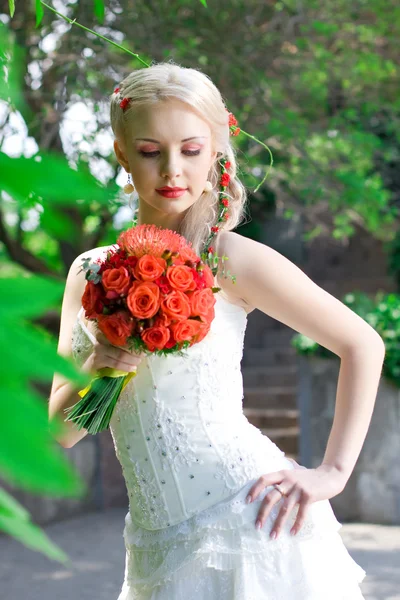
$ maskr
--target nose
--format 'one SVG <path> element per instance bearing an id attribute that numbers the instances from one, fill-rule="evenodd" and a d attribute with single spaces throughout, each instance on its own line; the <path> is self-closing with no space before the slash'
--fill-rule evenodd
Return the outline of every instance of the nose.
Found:
<path id="1" fill-rule="evenodd" d="M 161 162 L 161 167 L 160 165 L 161 173 L 161 177 L 164 178 L 166 177 L 172 181 L 175 182 L 176 179 L 180 177 L 182 171 L 182 167 L 180 162 L 180 158 L 176 154 L 171 152 L 172 153 L 167 154 Z"/>

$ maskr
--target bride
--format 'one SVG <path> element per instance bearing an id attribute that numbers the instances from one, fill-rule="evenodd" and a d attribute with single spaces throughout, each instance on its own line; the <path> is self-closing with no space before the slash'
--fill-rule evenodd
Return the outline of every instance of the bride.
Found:
<path id="1" fill-rule="evenodd" d="M 137 355 L 109 344 L 105 337 L 91 329 L 91 322 L 84 318 L 81 300 L 86 281 L 80 268 L 84 257 L 95 259 L 104 255 L 110 247 L 95 248 L 76 257 L 68 274 L 62 306 L 58 352 L 66 357 L 72 355 L 82 370 L 90 374 L 105 366 L 137 373 L 122 392 L 111 419 L 110 430 L 126 482 L 129 502 L 124 531 L 126 553 L 125 574 L 119 600 L 354 600 L 363 598 L 359 585 L 366 573 L 349 555 L 338 532 L 340 528 L 328 500 L 342 492 L 354 468 L 366 436 L 374 406 L 385 351 L 382 339 L 365 321 L 310 280 L 298 267 L 269 247 L 233 232 L 243 217 L 247 192 L 237 176 L 236 156 L 230 141 L 232 119 L 215 84 L 200 71 L 165 62 L 130 73 L 111 96 L 110 114 L 117 160 L 133 180 L 125 191 L 138 193 L 137 224 L 147 223 L 174 230 L 192 242 L 195 252 L 209 251 L 228 258 L 229 277 L 219 268 L 214 282 L 221 290 L 216 294 L 215 317 L 206 338 L 189 348 L 185 357 Z M 334 419 L 322 464 L 307 469 L 292 461 L 266 436 L 247 421 L 242 408 L 243 388 L 240 366 L 247 315 L 256 308 L 333 351 L 341 359 Z M 79 400 L 76 386 L 55 373 L 49 401 L 49 418 L 65 419 L 64 410 Z M 67 422 L 57 442 L 69 449 L 88 433 Z M 222 177 L 226 185 L 223 194 L 219 191 Z"/>

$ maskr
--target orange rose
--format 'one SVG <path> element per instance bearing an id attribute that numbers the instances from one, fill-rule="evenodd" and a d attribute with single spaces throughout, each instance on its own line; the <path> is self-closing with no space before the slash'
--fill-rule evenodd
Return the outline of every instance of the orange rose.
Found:
<path id="1" fill-rule="evenodd" d="M 210 288 L 205 288 L 194 292 L 190 295 L 191 311 L 191 316 L 199 316 L 203 318 L 207 318 L 207 314 L 210 309 L 216 304 L 216 300 L 212 291 Z"/>
<path id="2" fill-rule="evenodd" d="M 168 267 L 166 272 L 166 276 L 171 287 L 178 290 L 184 292 L 188 290 L 192 291 L 196 290 L 196 284 L 194 280 L 192 268 L 188 266 L 182 265 L 173 265 Z"/>
<path id="3" fill-rule="evenodd" d="M 215 316 L 215 310 L 213 305 L 212 307 L 210 307 L 208 311 L 201 315 L 200 316 L 201 321 L 206 324 L 211 324 L 211 323 Z"/>
<path id="4" fill-rule="evenodd" d="M 127 306 L 132 315 L 140 319 L 147 319 L 152 317 L 156 314 L 160 307 L 160 291 L 158 286 L 153 282 L 148 282 L 134 281 L 130 289 L 126 300 Z"/>
<path id="5" fill-rule="evenodd" d="M 170 331 L 167 327 L 161 326 L 153 326 L 145 329 L 141 335 L 142 339 L 150 351 L 159 350 L 163 349 L 169 340 L 171 335 Z"/>
<path id="6" fill-rule="evenodd" d="M 111 268 L 104 271 L 102 275 L 102 284 L 107 293 L 105 298 L 112 299 L 117 298 L 121 296 L 125 296 L 128 292 L 131 281 L 131 279 L 128 271 L 125 267 L 121 266 L 117 268 Z"/>
<path id="7" fill-rule="evenodd" d="M 98 326 L 110 342 L 112 344 L 118 346 L 124 346 L 127 342 L 127 338 L 132 335 L 134 327 L 134 321 L 127 311 L 119 311 L 110 315 L 100 315 L 98 318 Z"/>
<path id="8" fill-rule="evenodd" d="M 164 258 L 149 255 L 145 255 L 140 257 L 135 266 L 133 270 L 133 273 L 136 279 L 143 281 L 153 281 L 162 275 L 165 270 L 167 264 Z"/>
<path id="9" fill-rule="evenodd" d="M 195 335 L 197 335 L 203 327 L 203 324 L 199 321 L 191 318 L 180 321 L 170 327 L 172 331 L 175 339 L 178 344 L 185 341 L 192 341 Z"/>
<path id="10" fill-rule="evenodd" d="M 103 306 L 102 297 L 103 299 L 103 292 L 101 287 L 99 284 L 95 284 L 91 281 L 87 281 L 85 289 L 81 301 L 82 305 L 85 310 L 85 315 L 87 319 L 97 318 L 98 314 L 102 314 Z"/>
<path id="11" fill-rule="evenodd" d="M 174 290 L 163 299 L 161 303 L 161 308 L 164 313 L 171 319 L 176 320 L 181 320 L 186 319 L 190 316 L 191 312 L 191 305 L 189 297 L 184 293 L 178 290 Z"/>
<path id="12" fill-rule="evenodd" d="M 198 343 L 204 339 L 210 330 L 211 324 L 210 326 L 210 322 L 198 322 L 202 325 L 201 326 L 197 335 L 191 344 L 192 346 L 194 343 Z"/>

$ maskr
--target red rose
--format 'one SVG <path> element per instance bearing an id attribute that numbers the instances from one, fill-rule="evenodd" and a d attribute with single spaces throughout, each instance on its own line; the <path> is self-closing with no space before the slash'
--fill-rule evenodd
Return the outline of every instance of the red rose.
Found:
<path id="1" fill-rule="evenodd" d="M 171 335 L 170 331 L 167 327 L 161 326 L 155 326 L 145 329 L 141 335 L 142 339 L 150 351 L 159 350 L 163 349 L 169 340 Z"/>
<path id="2" fill-rule="evenodd" d="M 103 296 L 103 291 L 100 284 L 95 284 L 91 281 L 87 281 L 85 289 L 81 301 L 82 305 L 85 310 L 85 315 L 87 319 L 96 318 L 98 314 L 101 314 L 103 309 L 103 304 L 102 300 Z"/>
<path id="3" fill-rule="evenodd" d="M 134 321 L 127 311 L 119 311 L 110 315 L 100 315 L 98 318 L 98 326 L 110 342 L 112 344 L 118 346 L 124 346 L 127 342 L 127 338 L 131 336 L 134 328 Z"/>

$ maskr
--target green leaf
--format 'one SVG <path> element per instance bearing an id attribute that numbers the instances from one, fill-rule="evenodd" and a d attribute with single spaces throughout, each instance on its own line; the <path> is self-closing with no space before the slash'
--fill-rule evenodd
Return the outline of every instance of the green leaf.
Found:
<path id="1" fill-rule="evenodd" d="M 105 11 L 104 0 L 94 0 L 94 13 L 99 22 L 102 24 L 104 23 Z"/>
<path id="2" fill-rule="evenodd" d="M 39 395 L 28 389 L 27 385 L 8 381 L 2 384 L 0 440 L 0 468 L 1 476 L 17 487 L 22 487 L 32 492 L 38 492 L 54 496 L 82 497 L 87 491 L 85 482 L 79 478 L 79 474 L 65 459 L 62 447 L 50 436 L 48 424 L 48 414 L 47 407 Z"/>
<path id="3" fill-rule="evenodd" d="M 87 163 L 80 161 L 78 170 L 73 170 L 69 165 L 66 157 L 61 157 L 57 155 L 45 152 L 38 153 L 29 158 L 22 156 L 14 158 L 0 152 L 0 171 L 2 175 L 2 188 L 23 205 L 32 193 L 43 198 L 46 202 L 63 204 L 72 203 L 87 203 L 95 201 L 107 206 L 110 195 L 117 192 L 117 187 L 115 183 L 106 187 L 98 182 L 90 172 Z M 55 185 L 55 181 L 62 182 L 62 185 Z M 25 177 L 20 177 L 23 172 Z"/>
<path id="4" fill-rule="evenodd" d="M 16 317 L 27 318 L 39 317 L 51 305 L 57 305 L 62 297 L 65 284 L 45 276 L 29 276 L 25 278 L 19 277 L 4 279 L 0 279 L 0 294 L 1 298 L 0 307 L 0 317 L 1 321 L 12 319 Z"/>
<path id="5" fill-rule="evenodd" d="M 4 490 L 0 487 L 0 530 L 13 537 L 32 550 L 39 550 L 49 558 L 53 560 L 57 560 L 64 563 L 71 563 L 70 558 L 58 547 L 50 540 L 43 530 L 31 522 L 29 513 Z"/>
<path id="6" fill-rule="evenodd" d="M 65 212 L 61 212 L 58 208 L 47 205 L 45 205 L 43 211 L 40 216 L 40 228 L 50 236 L 56 239 L 70 242 L 78 239 L 79 234 L 77 225 L 74 222 Z"/>
<path id="7" fill-rule="evenodd" d="M 15 11 L 15 0 L 9 0 L 9 8 L 11 19 L 14 15 Z"/>
<path id="8" fill-rule="evenodd" d="M 44 10 L 42 5 L 41 0 L 35 0 L 36 18 L 36 27 L 37 29 L 40 25 L 42 21 L 44 13 Z"/>

